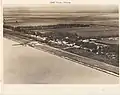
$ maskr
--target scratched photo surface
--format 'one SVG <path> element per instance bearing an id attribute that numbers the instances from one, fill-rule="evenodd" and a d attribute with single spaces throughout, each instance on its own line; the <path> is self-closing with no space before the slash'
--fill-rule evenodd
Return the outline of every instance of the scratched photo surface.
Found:
<path id="1" fill-rule="evenodd" d="M 4 64 L 4 83 L 7 84 L 118 84 L 119 82 L 119 11 L 117 5 L 74 5 L 29 5 L 25 6 L 19 5 L 4 5 L 3 12 L 3 46 L 4 54 L 3 52 Z"/>

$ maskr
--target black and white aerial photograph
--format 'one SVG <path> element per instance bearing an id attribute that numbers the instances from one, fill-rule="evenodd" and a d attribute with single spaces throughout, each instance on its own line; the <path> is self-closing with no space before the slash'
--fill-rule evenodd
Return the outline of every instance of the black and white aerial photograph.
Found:
<path id="1" fill-rule="evenodd" d="M 91 5 L 77 4 L 59 5 L 51 4 L 41 4 L 17 5 L 11 4 L 3 6 L 3 58 L 4 64 L 3 62 L 4 72 L 3 70 L 4 76 L 4 84 L 118 84 L 119 82 L 119 5 L 99 5 L 95 4 Z"/>

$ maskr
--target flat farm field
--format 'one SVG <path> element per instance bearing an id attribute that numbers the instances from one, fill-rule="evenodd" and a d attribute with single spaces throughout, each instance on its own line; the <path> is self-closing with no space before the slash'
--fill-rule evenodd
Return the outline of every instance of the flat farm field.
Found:
<path id="1" fill-rule="evenodd" d="M 58 32 L 65 32 L 76 33 L 81 36 L 84 37 L 102 36 L 118 36 L 119 34 L 119 18 L 118 13 L 39 13 L 23 11 L 18 12 L 13 10 L 13 12 L 4 12 L 4 18 L 6 23 L 13 26 L 31 26 L 35 27 L 34 26 L 48 25 L 65 24 L 94 24 L 93 26 L 89 27 L 78 27 L 66 28 L 52 29 L 48 29 L 49 31 Z M 16 22 L 17 20 L 17 24 Z"/>
<path id="2" fill-rule="evenodd" d="M 82 37 L 94 37 L 98 36 L 96 37 L 102 36 L 106 37 L 107 36 L 118 36 L 119 34 L 119 30 L 117 28 L 111 27 L 107 28 L 95 26 L 96 27 L 83 28 L 79 27 L 81 28 L 76 27 L 78 28 L 69 28 L 55 29 L 49 29 L 49 31 L 60 32 L 64 32 L 62 33 L 66 32 L 71 33 L 75 33 Z"/>

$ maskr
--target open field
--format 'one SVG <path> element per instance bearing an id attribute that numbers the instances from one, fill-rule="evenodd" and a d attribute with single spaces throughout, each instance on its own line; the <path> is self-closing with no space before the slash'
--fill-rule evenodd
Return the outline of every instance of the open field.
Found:
<path id="1" fill-rule="evenodd" d="M 25 26 L 31 27 L 40 26 L 54 25 L 61 24 L 85 24 L 89 25 L 94 24 L 91 26 L 86 28 L 82 27 L 68 28 L 51 29 L 47 29 L 48 31 L 59 32 L 63 32 L 76 33 L 81 36 L 85 37 L 98 36 L 118 36 L 119 34 L 119 28 L 118 30 L 119 24 L 118 24 L 119 22 L 118 17 L 119 17 L 117 13 L 40 13 L 29 11 L 22 11 L 18 10 L 21 12 L 15 11 L 15 13 L 13 8 L 13 13 L 4 11 L 4 19 L 6 24 L 9 25 L 17 27 L 21 27 L 21 28 Z M 47 30 L 45 29 L 43 28 L 43 30 Z M 17 24 L 16 22 L 17 20 Z M 32 31 L 32 28 L 31 29 Z"/>
<path id="2" fill-rule="evenodd" d="M 60 33 L 64 32 L 62 33 L 66 32 L 71 33 L 75 33 L 82 37 L 95 37 L 104 36 L 102 37 L 109 36 L 118 36 L 119 35 L 118 32 L 119 30 L 117 28 L 109 27 L 111 28 L 107 27 L 105 28 L 101 26 L 94 26 L 96 27 L 92 26 L 94 27 L 90 27 L 84 28 L 85 27 L 81 28 L 82 27 L 78 28 L 72 28 L 64 29 L 66 28 L 60 29 L 48 29 L 49 31 L 58 32 L 62 32 Z"/>
<path id="3" fill-rule="evenodd" d="M 12 44 L 16 44 L 16 42 L 12 41 L 9 40 L 4 38 L 4 82 L 7 83 L 23 83 L 27 84 L 31 83 L 35 84 L 39 83 L 43 84 L 47 84 L 51 83 L 54 84 L 59 83 L 61 84 L 66 83 L 64 84 L 71 83 L 90 84 L 101 84 L 101 83 L 105 84 L 114 83 L 118 83 L 119 79 L 119 78 L 105 73 L 101 72 L 85 66 L 79 64 L 62 58 L 56 56 L 43 51 L 39 50 L 29 47 L 25 47 L 19 46 L 13 47 Z"/>
<path id="4" fill-rule="evenodd" d="M 41 25 L 48 25 L 63 24 L 71 23 L 78 24 L 76 23 L 89 24 L 95 24 L 102 25 L 106 25 L 110 26 L 108 25 L 117 26 L 118 28 L 118 18 L 108 18 L 106 17 L 108 19 L 106 19 L 103 17 L 101 16 L 104 14 L 97 14 L 96 17 L 92 16 L 91 18 L 90 14 L 85 14 L 88 15 L 84 17 L 83 15 L 83 17 L 79 16 L 81 17 L 74 16 L 76 17 L 71 17 L 67 16 L 65 17 L 55 15 L 57 16 L 50 16 L 52 17 L 46 16 L 44 13 L 44 16 L 29 16 L 29 14 L 25 15 L 27 16 L 22 15 L 12 16 L 5 16 L 7 15 L 6 13 L 4 17 L 6 21 L 9 24 L 11 24 L 15 26 L 34 26 L 36 23 L 36 26 Z M 109 14 L 108 16 L 109 17 L 109 15 L 113 15 L 114 13 L 113 14 Z M 20 23 L 16 23 L 17 20 Z M 77 14 L 82 15 L 82 13 L 78 14 L 80 13 Z M 115 15 L 118 17 L 118 14 Z M 71 14 L 72 16 L 72 13 Z"/>
<path id="5" fill-rule="evenodd" d="M 3 14 L 5 15 L 3 15 L 7 23 L 11 24 L 15 26 L 32 26 L 32 22 L 34 26 L 36 22 L 36 25 L 45 25 L 49 24 L 48 25 L 56 24 L 75 23 L 84 23 L 91 24 L 95 23 L 93 24 L 98 24 L 111 25 L 118 26 L 118 22 L 119 16 L 117 12 L 98 12 L 100 11 L 91 12 L 81 11 L 83 12 L 76 11 L 72 11 L 71 9 L 71 12 L 67 11 L 66 12 L 61 10 L 53 11 L 56 9 L 49 10 L 47 9 L 46 11 L 46 7 L 38 7 L 26 8 L 28 7 L 24 8 L 20 7 L 21 8 L 17 7 L 16 8 L 12 7 L 14 8 L 4 8 L 4 12 Z M 16 20 L 20 23 L 15 23 L 16 21 Z M 65 10 L 67 9 L 62 8 Z"/>

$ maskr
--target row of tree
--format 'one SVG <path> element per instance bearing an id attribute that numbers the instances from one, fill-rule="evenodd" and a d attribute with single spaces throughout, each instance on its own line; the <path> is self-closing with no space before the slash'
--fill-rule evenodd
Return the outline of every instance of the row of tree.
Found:
<path id="1" fill-rule="evenodd" d="M 90 27 L 90 25 L 88 24 L 59 24 L 55 25 L 46 25 L 32 26 L 18 26 L 15 28 L 22 29 L 20 28 L 25 29 L 31 30 L 30 29 L 34 30 L 45 29 L 53 29 L 62 28 L 66 28 L 79 27 Z"/>

